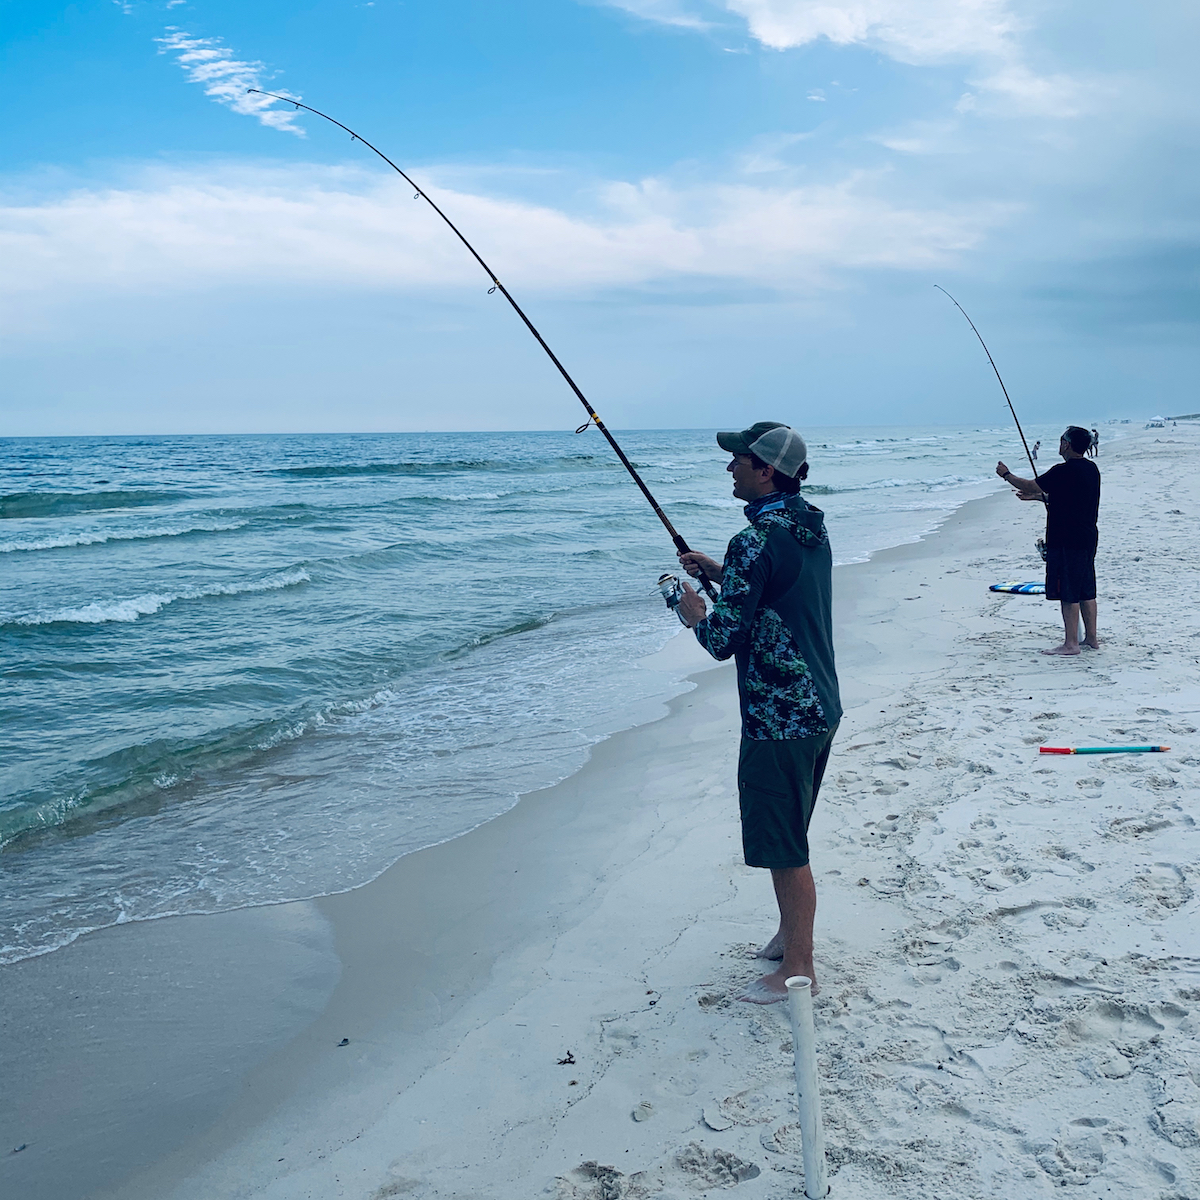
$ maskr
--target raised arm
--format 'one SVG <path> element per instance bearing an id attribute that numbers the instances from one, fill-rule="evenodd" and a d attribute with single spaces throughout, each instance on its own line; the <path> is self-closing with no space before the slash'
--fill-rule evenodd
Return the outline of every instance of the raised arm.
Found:
<path id="1" fill-rule="evenodd" d="M 1019 499 L 1030 501 L 1045 499 L 1045 495 L 1036 481 L 1022 478 L 1015 475 L 1009 470 L 1004 462 L 1000 460 L 996 467 L 996 474 L 1014 488 Z"/>

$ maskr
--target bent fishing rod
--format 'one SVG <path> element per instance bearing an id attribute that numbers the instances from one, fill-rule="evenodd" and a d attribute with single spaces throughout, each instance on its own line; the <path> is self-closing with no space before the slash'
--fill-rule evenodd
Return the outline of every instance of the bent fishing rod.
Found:
<path id="1" fill-rule="evenodd" d="M 534 337 L 588 413 L 588 419 L 576 432 L 583 432 L 592 422 L 606 439 L 670 535 L 679 553 L 688 553 L 690 548 L 685 540 L 677 531 L 631 462 L 571 376 L 527 315 L 474 247 L 440 207 L 411 177 L 374 145 L 334 118 L 293 98 L 249 87 L 246 94 L 258 94 L 289 104 L 318 116 L 343 130 L 378 156 L 394 170 L 414 189 L 414 199 L 423 199 L 452 231 L 493 282 L 488 294 L 499 291 Z M 707 595 L 715 600 L 717 595 L 711 581 L 701 570 L 698 579 Z"/>
<path id="2" fill-rule="evenodd" d="M 956 299 L 945 289 L 935 284 L 935 288 L 942 291 L 955 305 L 965 318 L 983 347 L 1001 388 L 1015 423 L 1032 470 L 1034 482 L 1038 482 L 1038 472 L 1020 423 L 1004 383 L 989 349 L 974 323 Z"/>

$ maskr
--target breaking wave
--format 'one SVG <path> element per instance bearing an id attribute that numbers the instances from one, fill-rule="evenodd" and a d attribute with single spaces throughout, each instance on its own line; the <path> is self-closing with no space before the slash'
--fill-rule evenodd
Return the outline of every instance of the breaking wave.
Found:
<path id="1" fill-rule="evenodd" d="M 143 616 L 152 614 L 177 601 L 262 592 L 287 588 L 311 581 L 308 572 L 301 567 L 261 579 L 240 584 L 216 584 L 174 593 L 145 593 L 134 597 L 93 602 L 76 608 L 64 608 L 32 614 L 6 616 L 0 624 L 10 626 L 35 626 L 65 624 L 100 624 L 116 622 L 133 622 Z"/>
<path id="2" fill-rule="evenodd" d="M 133 541 L 186 536 L 192 534 L 227 532 L 242 528 L 249 522 L 239 521 L 230 523 L 217 523 L 189 526 L 179 529 L 80 532 L 40 538 L 26 541 L 20 539 L 0 542 L 0 553 L 11 553 L 80 547 L 103 544 L 112 541 Z"/>

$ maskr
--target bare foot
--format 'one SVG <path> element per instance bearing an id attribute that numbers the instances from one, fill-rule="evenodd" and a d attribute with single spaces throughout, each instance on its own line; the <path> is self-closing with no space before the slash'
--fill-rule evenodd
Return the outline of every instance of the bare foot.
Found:
<path id="1" fill-rule="evenodd" d="M 787 990 L 780 977 L 780 973 L 776 972 L 754 981 L 746 986 L 736 997 L 739 1001 L 763 1005 L 784 1001 L 787 997 Z"/>
<path id="2" fill-rule="evenodd" d="M 791 977 L 796 972 L 786 972 L 782 968 L 748 984 L 736 998 L 741 1001 L 759 1004 L 769 1004 L 779 1002 L 787 998 L 786 979 Z M 814 996 L 818 995 L 820 990 L 815 978 L 815 973 L 810 969 L 806 976 L 812 980 L 811 993 Z"/>
<path id="3" fill-rule="evenodd" d="M 1081 644 L 1081 645 L 1094 650 L 1100 649 L 1100 639 L 1096 638 L 1095 640 L 1089 640 L 1085 639 Z"/>
<path id="4" fill-rule="evenodd" d="M 784 943 L 782 931 L 777 931 L 771 939 L 754 954 L 755 958 L 777 961 L 782 960 L 784 953 Z"/>
<path id="5" fill-rule="evenodd" d="M 1078 645 L 1070 646 L 1065 643 L 1049 649 L 1044 649 L 1040 652 L 1045 655 L 1068 656 L 1080 655 L 1081 651 Z"/>

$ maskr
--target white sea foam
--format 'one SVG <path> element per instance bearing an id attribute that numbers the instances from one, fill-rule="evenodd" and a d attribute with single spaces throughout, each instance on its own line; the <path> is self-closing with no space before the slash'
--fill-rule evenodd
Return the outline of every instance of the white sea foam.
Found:
<path id="1" fill-rule="evenodd" d="M 177 601 L 269 591 L 294 586 L 311 580 L 308 572 L 301 567 L 258 580 L 237 584 L 216 584 L 175 593 L 146 593 L 134 597 L 94 602 L 83 606 L 21 615 L 6 615 L 0 619 L 0 624 L 32 626 L 52 624 L 95 624 L 136 621 L 142 616 L 152 614 Z"/>
<path id="2" fill-rule="evenodd" d="M 309 718 L 284 725 L 253 744 L 253 749 L 261 751 L 269 750 L 283 743 L 297 740 L 309 732 L 327 725 L 333 719 L 364 714 L 400 699 L 400 695 L 392 688 L 383 688 L 366 697 L 355 699 L 326 702 L 323 707 Z"/>

